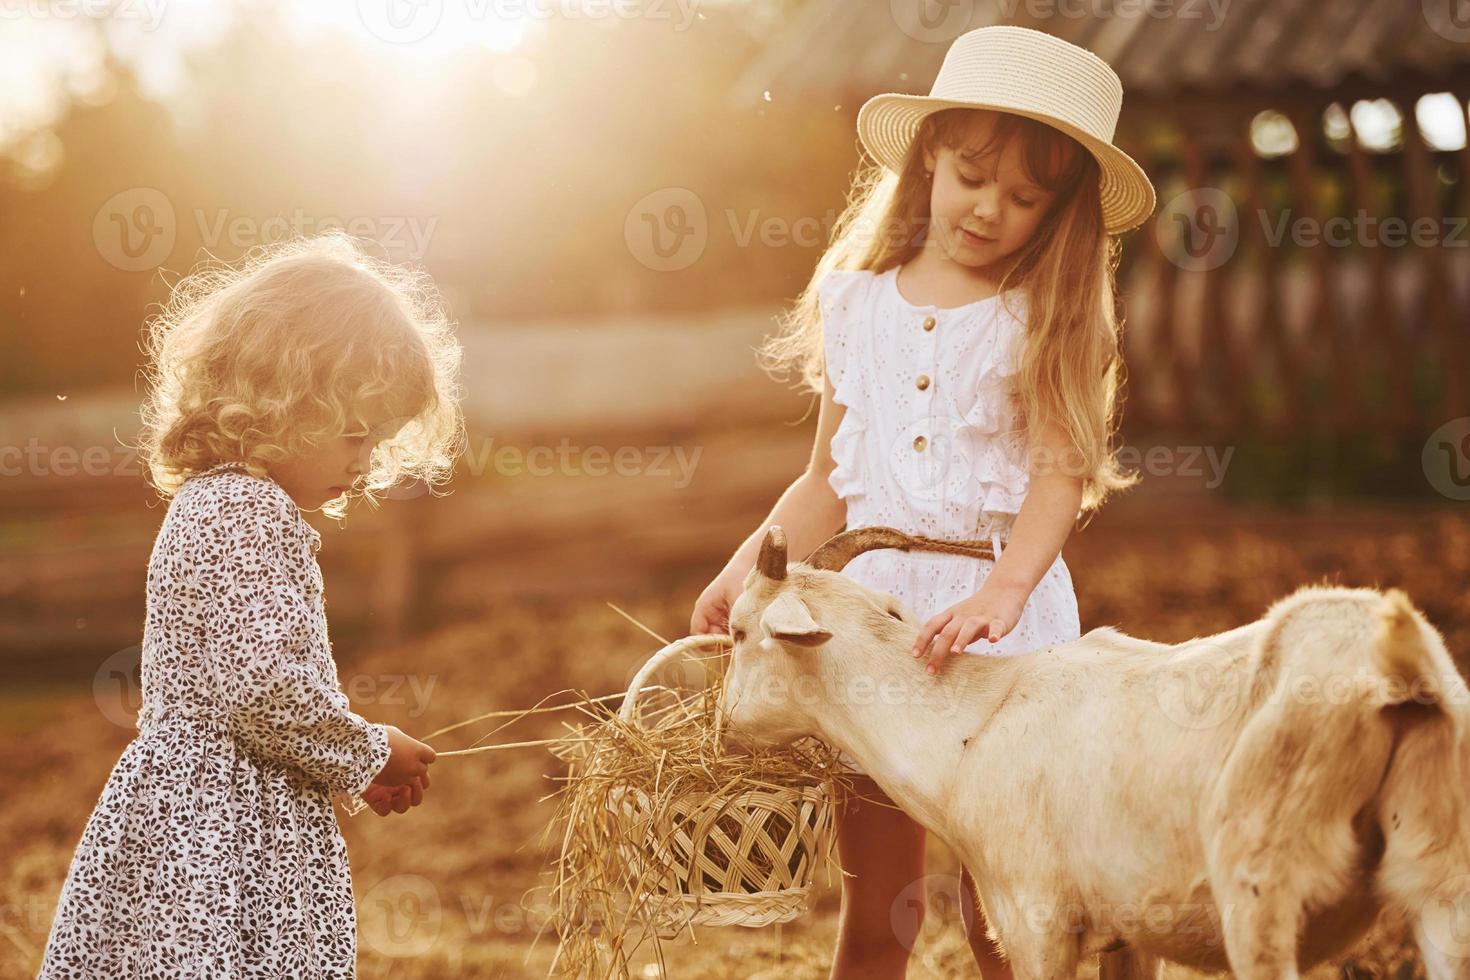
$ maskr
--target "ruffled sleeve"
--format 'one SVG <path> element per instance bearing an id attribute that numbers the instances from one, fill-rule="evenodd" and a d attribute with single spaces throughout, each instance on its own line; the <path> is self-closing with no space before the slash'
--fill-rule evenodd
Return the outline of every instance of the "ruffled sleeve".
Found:
<path id="1" fill-rule="evenodd" d="M 979 375 L 975 380 L 975 400 L 965 415 L 965 423 L 973 438 L 974 460 L 973 476 L 977 482 L 983 511 L 993 513 L 1018 514 L 1029 485 L 1026 429 L 1015 394 L 1015 379 L 1019 371 L 1025 337 L 1024 296 L 1008 296 L 996 311 L 994 342 L 981 364 Z"/>
<path id="2" fill-rule="evenodd" d="M 862 377 L 863 367 L 869 360 L 863 346 L 869 338 L 866 297 L 874 276 L 869 271 L 832 271 L 825 276 L 819 286 L 819 301 L 822 317 L 825 370 L 834 390 L 834 401 L 844 406 L 844 417 L 831 441 L 830 451 L 835 465 L 828 482 L 839 498 L 849 499 L 863 493 L 859 460 L 866 423 L 865 385 Z"/>
<path id="3" fill-rule="evenodd" d="M 350 709 L 348 698 L 312 651 L 324 629 L 320 610 L 308 594 L 315 580 L 307 539 L 299 533 L 289 499 L 271 483 L 243 475 L 215 477 L 196 489 L 193 502 L 200 516 L 190 558 L 201 568 L 199 606 L 212 684 L 223 709 L 227 730 L 240 748 L 260 763 L 291 768 L 332 791 L 337 798 L 357 796 L 380 771 L 389 754 L 386 726 L 370 723 Z"/>

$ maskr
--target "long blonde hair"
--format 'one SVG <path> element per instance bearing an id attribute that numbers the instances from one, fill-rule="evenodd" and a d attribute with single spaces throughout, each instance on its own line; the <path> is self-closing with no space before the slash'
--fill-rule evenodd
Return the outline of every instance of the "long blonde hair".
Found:
<path id="1" fill-rule="evenodd" d="M 258 247 L 235 266 L 210 261 L 175 285 L 165 308 L 147 323 L 148 383 L 139 451 L 159 495 L 170 498 L 189 477 L 222 462 L 241 462 L 256 476 L 265 476 L 272 464 L 349 432 L 360 420 L 354 415 L 370 403 L 402 428 L 374 448 L 360 484 L 322 507 L 328 515 L 341 518 L 351 497 L 362 496 L 370 502 L 401 481 L 416 478 L 432 488 L 447 481 L 464 442 L 458 378 L 461 350 L 436 290 L 423 274 L 373 258 L 348 235 L 333 233 Z"/>
<path id="2" fill-rule="evenodd" d="M 1017 388 L 1029 430 L 1056 418 L 1076 449 L 1076 458 L 1050 464 L 1084 478 L 1083 510 L 1095 510 L 1111 492 L 1137 484 L 1138 476 L 1121 470 L 1112 447 L 1123 369 L 1113 276 L 1119 255 L 1119 242 L 1105 233 L 1098 190 L 1099 170 L 1094 157 L 1064 133 L 1041 122 L 1009 113 L 994 113 L 995 127 L 988 145 L 1004 146 L 1019 139 L 1021 161 L 1028 178 L 1056 195 L 1033 238 L 1009 258 L 999 284 L 1002 295 L 1013 288 L 1025 298 L 1028 314 Z M 859 170 L 829 244 L 806 287 L 761 348 L 763 365 L 779 378 L 796 369 L 803 387 L 818 394 L 823 390 L 824 363 L 819 287 L 826 274 L 835 270 L 868 270 L 881 274 L 918 256 L 931 218 L 924 152 L 942 146 L 959 149 L 982 109 L 946 109 L 926 117 L 910 147 L 900 174 L 872 164 Z"/>

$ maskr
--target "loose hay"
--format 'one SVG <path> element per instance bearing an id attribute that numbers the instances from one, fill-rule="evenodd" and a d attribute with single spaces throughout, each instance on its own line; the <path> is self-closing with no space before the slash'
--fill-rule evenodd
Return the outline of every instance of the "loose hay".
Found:
<path id="1" fill-rule="evenodd" d="M 695 637 L 668 645 L 648 663 L 658 668 L 639 690 L 631 688 L 620 717 L 591 704 L 582 710 L 589 718 L 552 749 L 569 766 L 550 833 L 561 832 L 561 848 L 552 891 L 553 921 L 561 939 L 552 972 L 565 976 L 629 977 L 632 957 L 645 944 L 662 967 L 661 943 L 696 925 L 767 925 L 789 921 L 806 910 L 817 866 L 834 867 L 831 798 L 833 783 L 842 780 L 835 749 L 812 739 L 776 750 L 749 747 L 733 754 L 723 747 L 717 715 L 727 637 Z"/>

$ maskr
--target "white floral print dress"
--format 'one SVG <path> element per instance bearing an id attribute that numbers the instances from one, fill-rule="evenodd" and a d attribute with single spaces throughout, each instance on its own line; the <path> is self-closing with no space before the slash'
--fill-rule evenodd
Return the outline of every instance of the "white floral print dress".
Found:
<path id="1" fill-rule="evenodd" d="M 830 444 L 835 467 L 828 482 L 847 505 L 847 527 L 885 526 L 937 538 L 991 540 L 1001 555 L 1029 486 L 1025 427 L 1012 389 L 1025 332 L 1025 296 L 1012 292 L 951 309 L 912 304 L 899 291 L 896 267 L 885 272 L 834 271 L 819 286 L 827 374 L 845 414 Z M 894 595 L 923 621 L 979 591 L 995 562 L 961 556 L 887 549 L 859 555 L 844 572 L 864 585 Z M 1022 653 L 1073 640 L 1080 635 L 1077 602 L 1069 570 L 1059 554 L 1029 597 L 1019 622 L 996 644 L 981 638 L 966 648 L 965 653 L 1002 655 Z"/>
<path id="2" fill-rule="evenodd" d="M 387 730 L 354 714 L 341 690 L 327 634 L 320 571 L 314 556 L 321 540 L 281 487 L 228 463 L 192 477 L 173 496 L 154 547 L 148 571 L 138 734 L 119 759 L 83 832 L 61 893 L 41 968 L 41 980 L 123 980 L 127 978 L 349 978 L 355 976 L 356 922 L 345 846 L 332 805 L 334 796 L 356 813 L 364 805 L 358 796 L 388 760 Z"/>

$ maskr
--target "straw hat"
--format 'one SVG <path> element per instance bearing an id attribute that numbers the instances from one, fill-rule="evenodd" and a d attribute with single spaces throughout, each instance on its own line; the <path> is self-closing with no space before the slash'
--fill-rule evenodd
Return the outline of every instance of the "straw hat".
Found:
<path id="1" fill-rule="evenodd" d="M 1155 191 L 1140 165 L 1112 144 L 1122 99 L 1122 84 L 1113 69 L 1094 53 L 1044 32 L 1014 26 L 993 26 L 970 31 L 953 41 L 928 96 L 889 94 L 874 96 L 863 105 L 858 116 L 858 136 L 873 159 L 898 172 L 923 118 L 947 108 L 980 108 L 1006 112 L 1041 121 L 1071 136 L 1094 155 L 1101 168 L 1100 190 L 1103 220 L 1108 233 L 1124 232 L 1142 223 L 1155 209 Z"/>

